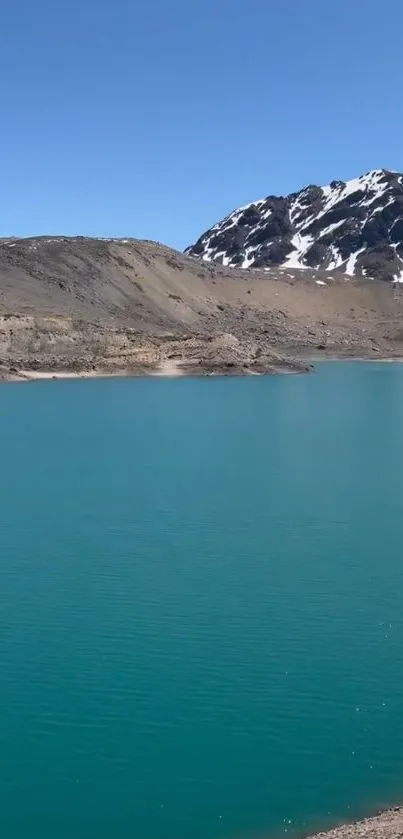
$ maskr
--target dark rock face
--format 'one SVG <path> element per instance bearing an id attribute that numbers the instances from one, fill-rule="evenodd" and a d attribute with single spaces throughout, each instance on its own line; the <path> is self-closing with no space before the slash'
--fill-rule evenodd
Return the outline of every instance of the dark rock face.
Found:
<path id="1" fill-rule="evenodd" d="M 188 255 L 228 266 L 248 268 L 282 267 L 293 268 L 319 268 L 325 270 L 342 272 L 352 276 L 403 282 L 403 175 L 385 170 L 373 170 L 365 175 L 347 182 L 336 180 L 326 187 L 311 186 L 285 197 L 270 196 L 238 209 L 201 236 L 197 242 L 186 250 Z"/>

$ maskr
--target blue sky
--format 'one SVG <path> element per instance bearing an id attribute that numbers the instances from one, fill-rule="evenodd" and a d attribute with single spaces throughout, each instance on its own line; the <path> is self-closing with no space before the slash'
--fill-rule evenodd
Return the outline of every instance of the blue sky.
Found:
<path id="1" fill-rule="evenodd" d="M 269 193 L 281 194 L 296 190 L 307 183 L 325 183 L 334 178 L 346 179 L 378 167 L 403 170 L 402 52 L 403 0 L 129 0 L 2 0 L 0 34 L 1 173 L 0 235 L 54 233 L 151 238 L 181 249 L 234 207 Z"/>

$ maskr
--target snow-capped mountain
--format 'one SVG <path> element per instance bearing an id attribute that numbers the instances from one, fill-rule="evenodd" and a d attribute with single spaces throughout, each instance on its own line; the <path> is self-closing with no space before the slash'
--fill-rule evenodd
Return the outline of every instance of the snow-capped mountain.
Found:
<path id="1" fill-rule="evenodd" d="M 288 268 L 319 268 L 323 270 L 336 271 L 352 276 L 403 282 L 403 174 L 379 169 L 346 182 L 338 180 L 322 187 L 310 185 L 299 192 L 283 197 L 269 196 L 237 209 L 201 236 L 197 242 L 186 250 L 187 255 L 233 267 L 264 269 L 273 266 Z"/>

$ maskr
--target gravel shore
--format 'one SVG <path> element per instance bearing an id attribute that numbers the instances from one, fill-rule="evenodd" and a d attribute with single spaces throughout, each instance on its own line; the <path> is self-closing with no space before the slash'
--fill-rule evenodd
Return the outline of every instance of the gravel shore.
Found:
<path id="1" fill-rule="evenodd" d="M 349 824 L 344 824 L 326 832 L 322 832 L 308 838 L 310 839 L 361 839 L 363 836 L 366 839 L 401 839 L 403 836 L 403 807 L 397 807 L 382 812 L 375 816 Z"/>

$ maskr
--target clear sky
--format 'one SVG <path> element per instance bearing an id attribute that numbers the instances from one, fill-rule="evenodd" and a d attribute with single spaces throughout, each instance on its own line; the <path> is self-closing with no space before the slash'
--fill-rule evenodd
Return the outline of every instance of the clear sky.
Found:
<path id="1" fill-rule="evenodd" d="M 346 179 L 378 167 L 403 170 L 403 0 L 130 0 L 2 0 L 0 23 L 1 188 L 0 193 L 0 236 L 54 233 L 151 238 L 182 249 L 234 207 L 270 193 L 284 194 L 310 183 L 326 183 L 335 178 Z"/>

